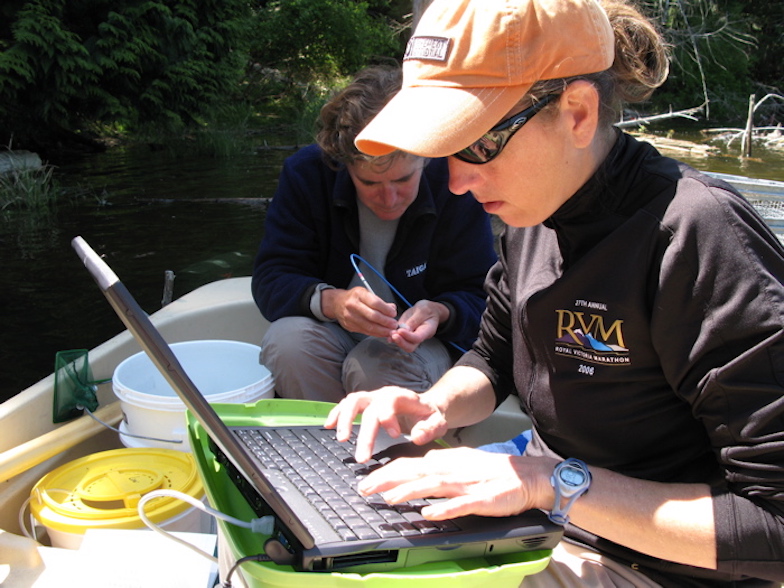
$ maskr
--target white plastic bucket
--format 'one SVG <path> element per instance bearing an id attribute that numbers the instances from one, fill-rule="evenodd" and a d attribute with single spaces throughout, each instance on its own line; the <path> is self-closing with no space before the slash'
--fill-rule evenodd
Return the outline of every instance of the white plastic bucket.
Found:
<path id="1" fill-rule="evenodd" d="M 190 451 L 185 420 L 185 406 L 169 384 L 144 351 L 126 359 L 117 366 L 113 375 L 113 389 L 121 404 L 123 416 L 121 440 L 126 447 L 155 447 Z M 184 370 L 202 394 L 211 403 L 249 403 L 274 396 L 274 380 L 268 369 L 259 362 L 260 347 L 244 342 L 224 340 L 202 340 L 175 343 L 170 346 Z M 126 434 L 138 435 L 160 440 L 133 438 Z"/>

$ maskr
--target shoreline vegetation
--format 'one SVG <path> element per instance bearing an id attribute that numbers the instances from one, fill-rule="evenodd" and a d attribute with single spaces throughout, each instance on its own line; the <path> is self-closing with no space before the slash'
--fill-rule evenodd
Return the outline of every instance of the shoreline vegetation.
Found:
<path id="1" fill-rule="evenodd" d="M 251 5 L 241 0 L 176 0 L 129 0 L 117 8 L 92 0 L 62 10 L 62 2 L 43 0 L 8 8 L 0 28 L 0 143 L 10 167 L 4 171 L 0 157 L 0 212 L 6 220 L 12 212 L 48 210 L 60 197 L 55 170 L 57 161 L 74 153 L 88 154 L 132 143 L 146 144 L 151 150 L 232 158 L 260 133 L 279 127 L 297 142 L 294 146 L 262 145 L 260 149 L 289 149 L 311 142 L 318 112 L 331 93 L 362 67 L 374 63 L 399 63 L 409 36 L 431 0 L 272 0 Z M 675 4 L 662 0 L 644 0 L 640 6 L 657 24 L 670 49 L 670 76 L 645 108 L 662 113 L 646 116 L 631 113 L 619 124 L 671 154 L 706 158 L 722 147 L 750 159 L 757 144 L 768 150 L 783 150 L 780 126 L 784 120 L 781 54 L 783 47 L 784 5 L 763 0 L 683 0 Z M 688 144 L 655 131 L 663 121 L 677 118 L 703 123 L 705 141 Z M 709 129 L 710 122 L 719 120 L 725 124 L 742 123 L 742 128 Z M 668 105 L 701 104 L 693 108 L 664 112 Z M 31 166 L 27 155 L 43 161 Z"/>
<path id="2" fill-rule="evenodd" d="M 57 200 L 57 182 L 54 176 L 54 166 L 43 163 L 39 155 L 25 150 L 17 151 L 0 152 L 0 213 L 13 208 L 37 211 L 46 210 Z"/>
<path id="3" fill-rule="evenodd" d="M 704 137 L 712 137 L 711 140 L 724 142 L 729 149 L 735 141 L 740 142 L 740 157 L 752 157 L 755 142 L 767 149 L 775 151 L 784 151 L 784 128 L 780 122 L 774 125 L 754 126 L 754 117 L 760 107 L 767 101 L 784 103 L 784 95 L 768 93 L 759 102 L 753 94 L 749 97 L 749 107 L 745 128 L 707 128 L 700 131 Z M 684 153 L 694 156 L 714 154 L 717 150 L 708 145 L 692 144 L 667 138 L 661 138 L 654 135 L 646 134 L 644 130 L 635 134 L 644 136 L 662 150 L 678 153 Z M 673 118 L 682 118 L 694 121 L 698 121 L 695 115 L 706 107 L 707 103 L 694 108 L 649 116 L 633 118 L 616 123 L 618 127 L 629 129 L 635 127 L 643 129 L 648 125 Z"/>
<path id="4" fill-rule="evenodd" d="M 271 0 L 257 4 L 236 0 L 129 0 L 118 7 L 90 0 L 62 9 L 62 1 L 42 0 L 9 6 L 0 27 L 0 144 L 39 153 L 43 159 L 55 163 L 61 149 L 100 151 L 113 142 L 141 141 L 158 150 L 176 149 L 190 139 L 214 141 L 203 147 L 219 154 L 237 132 L 253 133 L 277 125 L 286 126 L 303 143 L 311 141 L 313 120 L 331 92 L 364 67 L 375 63 L 400 63 L 409 36 L 430 0 Z M 784 47 L 784 4 L 760 0 L 643 0 L 640 8 L 657 24 L 670 50 L 670 76 L 645 106 L 651 113 L 694 103 L 701 106 L 677 112 L 682 116 L 699 114 L 705 124 L 741 125 L 747 131 L 752 120 L 760 127 L 784 123 L 784 68 L 780 57 Z"/>
<path id="5" fill-rule="evenodd" d="M 683 118 L 694 120 L 693 113 L 696 109 L 685 111 L 672 112 L 624 121 L 617 125 L 636 137 L 652 144 L 662 153 L 676 157 L 704 158 L 722 153 L 722 143 L 725 150 L 738 152 L 738 158 L 752 158 L 755 145 L 771 151 L 784 152 L 784 129 L 783 125 L 757 127 L 751 126 L 745 129 L 725 127 L 700 129 L 700 133 L 706 140 L 699 142 L 675 138 L 671 131 L 665 134 L 659 134 L 650 130 L 648 125 L 654 125 L 668 119 Z M 57 201 L 58 185 L 54 172 L 55 166 L 45 163 L 38 154 L 25 150 L 14 150 L 9 147 L 0 152 L 0 212 L 4 213 L 10 210 L 24 210 L 39 211 L 46 210 Z M 294 151 L 300 148 L 301 144 L 271 145 L 266 142 L 255 147 L 256 151 L 276 150 L 283 151 Z M 232 200 L 239 204 L 255 206 L 266 206 L 270 198 L 238 198 Z"/>

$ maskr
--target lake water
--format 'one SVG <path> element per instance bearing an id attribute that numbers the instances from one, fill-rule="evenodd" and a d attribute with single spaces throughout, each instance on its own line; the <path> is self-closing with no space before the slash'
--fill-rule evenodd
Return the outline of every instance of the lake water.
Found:
<path id="1" fill-rule="evenodd" d="M 224 161 L 206 157 L 177 158 L 145 149 L 116 149 L 57 166 L 56 179 L 69 190 L 74 202 L 63 202 L 46 218 L 20 218 L 10 222 L 0 220 L 0 264 L 3 276 L 0 304 L 0 402 L 53 372 L 56 351 L 94 347 L 124 328 L 69 246 L 73 236 L 82 235 L 108 262 L 148 313 L 161 307 L 165 270 L 175 271 L 174 293 L 175 299 L 205 283 L 225 277 L 249 275 L 263 228 L 265 206 L 240 203 L 236 200 L 272 197 L 282 161 L 292 151 L 248 149 L 247 153 Z M 731 151 L 705 158 L 680 157 L 700 169 L 784 181 L 784 153 L 757 152 L 752 160 L 739 161 L 737 143 Z M 94 374 L 96 378 L 111 374 Z"/>
<path id="2" fill-rule="evenodd" d="M 177 159 L 144 149 L 114 150 L 57 166 L 56 179 L 71 193 L 73 202 L 61 202 L 49 217 L 17 217 L 11 222 L 0 221 L 0 263 L 4 282 L 0 294 L 0 357 L 0 402 L 53 372 L 56 351 L 71 349 L 91 349 L 124 328 L 70 247 L 71 238 L 80 234 L 109 263 L 147 313 L 160 309 L 166 270 L 175 272 L 174 293 L 175 299 L 203 284 L 225 277 L 249 275 L 263 228 L 265 206 L 236 203 L 236 199 L 271 198 L 283 159 L 293 151 L 265 150 L 222 160 L 205 157 Z"/>

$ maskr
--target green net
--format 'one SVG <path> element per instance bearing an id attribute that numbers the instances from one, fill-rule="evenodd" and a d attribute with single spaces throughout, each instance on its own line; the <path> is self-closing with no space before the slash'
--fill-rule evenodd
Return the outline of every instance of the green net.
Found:
<path id="1" fill-rule="evenodd" d="M 88 350 L 68 350 L 57 352 L 55 363 L 55 377 L 53 401 L 53 423 L 59 423 L 81 416 L 84 409 L 94 412 L 99 404 L 95 393 L 96 388 L 88 362 Z"/>

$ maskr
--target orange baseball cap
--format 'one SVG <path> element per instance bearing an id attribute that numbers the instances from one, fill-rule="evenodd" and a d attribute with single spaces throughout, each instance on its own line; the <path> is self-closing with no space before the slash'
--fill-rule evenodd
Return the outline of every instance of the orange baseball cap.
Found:
<path id="1" fill-rule="evenodd" d="M 450 155 L 470 145 L 501 120 L 520 100 L 535 82 L 603 71 L 611 67 L 614 57 L 614 34 L 607 16 L 596 0 L 434 0 L 424 14 L 408 44 L 404 58 L 402 89 L 358 135 L 355 142 L 358 149 L 367 154 L 377 156 L 399 150 L 427 157 L 440 157 Z"/>

